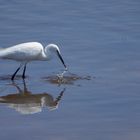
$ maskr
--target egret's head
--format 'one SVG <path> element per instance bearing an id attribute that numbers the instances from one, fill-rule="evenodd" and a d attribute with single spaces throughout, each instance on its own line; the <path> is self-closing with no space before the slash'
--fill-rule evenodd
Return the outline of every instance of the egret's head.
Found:
<path id="1" fill-rule="evenodd" d="M 67 68 L 63 59 L 61 55 L 60 50 L 58 46 L 54 44 L 50 44 L 48 45 L 47 46 L 47 51 L 50 51 L 47 53 L 55 53 L 61 61 L 65 68 L 67 69 Z"/>

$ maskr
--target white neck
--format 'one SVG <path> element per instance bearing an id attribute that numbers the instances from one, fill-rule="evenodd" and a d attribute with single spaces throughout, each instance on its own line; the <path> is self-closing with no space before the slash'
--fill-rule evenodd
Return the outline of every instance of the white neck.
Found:
<path id="1" fill-rule="evenodd" d="M 44 49 L 42 53 L 42 60 L 45 60 L 43 61 L 47 60 L 46 61 L 52 59 L 53 55 L 53 52 L 54 54 L 56 47 L 55 49 L 56 45 L 54 44 L 50 44 L 48 45 L 47 45 Z"/>

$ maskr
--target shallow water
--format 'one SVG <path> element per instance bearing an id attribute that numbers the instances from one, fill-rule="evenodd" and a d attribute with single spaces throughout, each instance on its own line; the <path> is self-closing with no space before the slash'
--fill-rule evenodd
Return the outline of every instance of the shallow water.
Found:
<path id="1" fill-rule="evenodd" d="M 27 76 L 24 83 L 21 77 L 21 70 L 14 83 L 10 81 L 11 74 L 15 71 L 19 64 L 15 62 L 0 60 L 0 135 L 0 139 L 5 140 L 25 139 L 42 140 L 102 140 L 140 140 L 140 123 L 139 119 L 140 113 L 140 85 L 140 57 L 139 53 L 140 49 L 140 15 L 140 2 L 137 0 L 109 0 L 105 1 L 101 0 L 87 0 L 55 1 L 36 1 L 24 1 L 6 0 L 0 2 L 0 35 L 1 47 L 8 47 L 20 43 L 30 41 L 37 41 L 42 42 L 44 46 L 49 43 L 55 43 L 59 45 L 64 59 L 68 67 L 69 73 L 64 73 L 64 80 L 57 80 L 58 76 L 64 69 L 62 64 L 57 58 L 47 62 L 34 62 L 27 65 Z"/>

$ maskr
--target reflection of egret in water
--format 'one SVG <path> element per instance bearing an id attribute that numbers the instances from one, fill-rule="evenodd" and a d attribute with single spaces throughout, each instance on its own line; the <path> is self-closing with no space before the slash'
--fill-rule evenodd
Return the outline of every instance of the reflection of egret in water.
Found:
<path id="1" fill-rule="evenodd" d="M 13 83 L 13 86 L 17 87 L 18 93 L 6 95 L 7 96 L 1 96 L 0 99 L 0 103 L 4 103 L 5 104 L 9 107 L 14 109 L 22 114 L 32 114 L 37 113 L 42 111 L 42 108 L 46 106 L 49 110 L 53 110 L 57 108 L 58 106 L 58 104 L 62 97 L 65 90 L 64 88 L 63 91 L 60 92 L 59 96 L 55 99 L 54 100 L 53 96 L 47 93 L 33 94 L 31 93 L 33 92 L 28 91 L 27 86 L 26 88 L 26 84 L 24 81 L 24 87 L 22 90 L 17 84 Z"/>

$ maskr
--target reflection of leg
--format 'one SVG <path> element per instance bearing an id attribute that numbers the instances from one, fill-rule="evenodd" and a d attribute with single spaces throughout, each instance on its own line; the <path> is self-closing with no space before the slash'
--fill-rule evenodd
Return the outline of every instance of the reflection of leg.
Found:
<path id="1" fill-rule="evenodd" d="M 25 75 L 26 67 L 26 63 L 24 66 L 23 75 L 22 73 L 22 78 L 25 79 Z"/>
<path id="2" fill-rule="evenodd" d="M 17 89 L 19 93 L 23 93 L 22 89 L 13 81 L 12 80 L 12 85 L 17 88 Z"/>
<path id="3" fill-rule="evenodd" d="M 28 91 L 26 85 L 25 79 L 23 79 L 24 92 L 24 93 L 28 93 Z"/>
<path id="4" fill-rule="evenodd" d="M 20 70 L 21 66 L 22 65 L 20 65 L 12 76 L 11 79 L 11 80 L 15 80 L 14 79 L 18 71 Z"/>
<path id="5" fill-rule="evenodd" d="M 58 103 L 61 99 L 66 89 L 64 88 L 56 99 L 56 100 L 54 101 Z"/>

